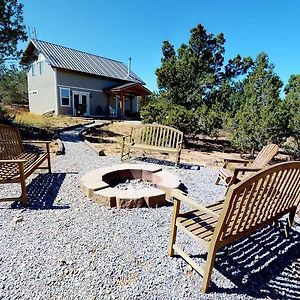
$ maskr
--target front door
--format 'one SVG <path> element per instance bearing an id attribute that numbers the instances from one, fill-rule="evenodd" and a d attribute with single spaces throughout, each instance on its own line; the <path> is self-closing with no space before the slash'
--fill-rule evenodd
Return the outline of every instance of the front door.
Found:
<path id="1" fill-rule="evenodd" d="M 89 93 L 77 92 L 73 92 L 73 115 L 76 116 L 89 116 L 90 114 L 90 108 Z"/>

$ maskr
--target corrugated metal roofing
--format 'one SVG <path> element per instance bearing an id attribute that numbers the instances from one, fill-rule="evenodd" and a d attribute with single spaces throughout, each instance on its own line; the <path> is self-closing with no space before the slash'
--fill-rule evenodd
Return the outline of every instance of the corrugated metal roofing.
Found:
<path id="1" fill-rule="evenodd" d="M 145 87 L 138 83 L 128 83 L 112 88 L 105 89 L 112 92 L 119 92 L 123 90 L 134 88 L 138 89 L 136 90 L 140 90 L 142 89 L 145 95 L 150 95 L 151 93 L 152 92 Z"/>
<path id="2" fill-rule="evenodd" d="M 122 62 L 91 54 L 77 50 L 35 39 L 32 39 L 31 42 L 37 50 L 39 50 L 46 58 L 53 67 L 65 69 L 95 75 L 117 79 L 144 84 L 144 83 L 134 72 L 130 71 L 129 77 L 127 66 Z"/>

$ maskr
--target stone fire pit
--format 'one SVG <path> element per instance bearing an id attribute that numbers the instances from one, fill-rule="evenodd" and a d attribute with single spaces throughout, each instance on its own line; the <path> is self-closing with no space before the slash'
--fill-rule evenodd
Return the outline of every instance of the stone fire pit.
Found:
<path id="1" fill-rule="evenodd" d="M 81 189 L 87 197 L 91 198 L 96 202 L 110 207 L 125 208 L 130 208 L 146 206 L 151 207 L 156 207 L 165 204 L 167 199 L 170 199 L 171 190 L 179 187 L 180 183 L 179 177 L 175 175 L 163 170 L 159 167 L 139 164 L 122 164 L 114 166 L 98 169 L 90 171 L 81 178 L 80 185 Z M 115 185 L 137 179 L 147 182 L 144 187 L 134 189 L 130 188 L 126 189 L 120 189 Z"/>

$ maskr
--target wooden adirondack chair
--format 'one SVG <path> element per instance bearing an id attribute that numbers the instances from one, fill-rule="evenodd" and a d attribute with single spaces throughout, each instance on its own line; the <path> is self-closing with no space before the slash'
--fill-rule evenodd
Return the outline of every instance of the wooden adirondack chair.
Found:
<path id="1" fill-rule="evenodd" d="M 15 198 L 2 198 L 0 201 L 22 201 L 23 206 L 27 206 L 27 196 L 25 180 L 29 176 L 37 169 L 48 169 L 49 173 L 51 173 L 51 168 L 49 146 L 50 141 L 46 142 L 42 141 L 21 141 L 20 135 L 17 129 L 6 125 L 0 125 L 0 184 L 15 183 L 21 183 L 21 197 Z M 46 151 L 37 151 L 25 152 L 23 145 L 23 143 L 41 144 L 40 143 L 46 144 Z M 44 167 L 40 165 L 46 160 L 48 165 Z"/>
<path id="2" fill-rule="evenodd" d="M 296 211 L 300 201 L 300 162 L 286 162 L 271 166 L 258 172 L 235 185 L 229 187 L 225 200 L 216 203 L 205 207 L 199 203 L 183 195 L 181 191 L 177 190 L 173 190 L 174 205 L 173 212 L 171 230 L 171 238 L 169 252 L 169 256 L 174 256 L 174 250 L 180 255 L 198 272 L 203 276 L 201 291 L 206 292 L 208 288 L 217 250 L 222 247 L 250 234 L 259 229 L 267 225 L 274 223 L 285 214 L 289 214 L 288 222 L 286 228 L 286 237 L 293 222 Z M 203 269 L 175 243 L 177 230 L 178 228 L 204 246 L 208 253 L 206 261 L 205 269 Z M 193 209 L 186 212 L 180 212 L 180 203 L 183 202 Z"/>
<path id="3" fill-rule="evenodd" d="M 258 171 L 265 167 L 272 159 L 277 153 L 279 148 L 277 144 L 270 144 L 263 147 L 256 157 L 251 166 L 246 166 L 252 161 L 243 159 L 235 159 L 227 158 L 229 159 L 224 159 L 224 163 L 223 168 L 219 169 L 219 173 L 215 184 L 219 184 L 220 180 L 224 180 L 227 185 L 229 186 L 240 181 L 240 180 L 245 178 Z M 232 170 L 228 169 L 229 163 L 236 163 L 242 165 L 244 166 L 237 167 Z"/>

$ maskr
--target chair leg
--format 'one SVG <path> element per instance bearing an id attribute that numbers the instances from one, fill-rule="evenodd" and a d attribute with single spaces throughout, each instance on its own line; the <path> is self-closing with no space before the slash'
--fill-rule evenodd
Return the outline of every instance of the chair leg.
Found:
<path id="1" fill-rule="evenodd" d="M 169 251 L 169 256 L 173 257 L 174 255 L 174 250 L 173 245 L 175 244 L 176 240 L 177 228 L 176 223 L 176 219 L 178 215 L 180 207 L 180 203 L 178 200 L 174 199 L 173 214 L 172 213 L 171 228 L 170 240 Z"/>
<path id="2" fill-rule="evenodd" d="M 215 183 L 215 185 L 218 185 L 221 179 L 219 174 Z"/>
<path id="3" fill-rule="evenodd" d="M 294 218 L 296 213 L 296 208 L 291 212 L 290 212 L 288 217 L 286 226 L 285 227 L 285 237 L 288 238 L 289 234 L 289 230 L 290 230 L 294 222 Z"/>
<path id="4" fill-rule="evenodd" d="M 210 249 L 207 256 L 206 264 L 203 278 L 201 286 L 201 291 L 202 293 L 206 293 L 208 289 L 210 281 L 212 270 L 213 268 L 216 255 L 216 250 L 214 249 Z"/>

